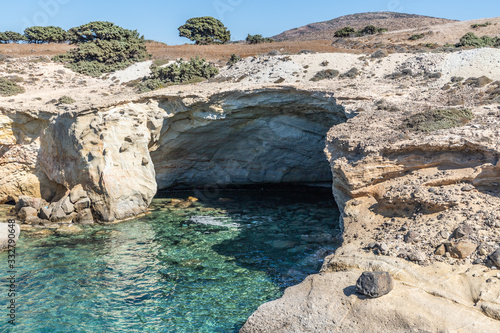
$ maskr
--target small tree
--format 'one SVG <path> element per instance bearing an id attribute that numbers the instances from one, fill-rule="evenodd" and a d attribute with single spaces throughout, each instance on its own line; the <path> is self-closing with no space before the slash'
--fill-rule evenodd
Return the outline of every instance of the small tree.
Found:
<path id="1" fill-rule="evenodd" d="M 222 22 L 212 17 L 207 16 L 205 17 L 190 18 L 185 24 L 178 28 L 180 37 L 185 37 L 198 44 L 226 44 L 231 38 L 230 32 L 222 23 Z"/>
<path id="2" fill-rule="evenodd" d="M 79 47 L 70 51 L 66 54 L 57 56 L 52 59 L 55 61 L 65 62 L 66 66 L 79 73 L 97 77 L 104 73 L 123 69 L 135 62 L 145 60 L 149 55 L 146 48 L 144 38 L 135 30 L 130 30 L 117 26 L 110 22 L 102 22 L 98 21 L 70 29 L 68 33 L 69 37 L 71 43 L 77 43 Z"/>
<path id="3" fill-rule="evenodd" d="M 25 29 L 24 33 L 26 38 L 29 43 L 34 43 L 38 44 L 45 43 L 57 42 L 59 43 L 67 41 L 67 32 L 63 29 L 59 27 L 52 26 L 44 27 L 39 26 L 29 27 L 29 28 Z"/>
<path id="4" fill-rule="evenodd" d="M 138 30 L 129 30 L 116 25 L 113 23 L 105 21 L 95 21 L 87 24 L 72 28 L 68 32 L 68 38 L 71 44 L 75 44 L 91 42 L 99 40 L 131 41 L 136 40 L 143 39 L 137 31 Z"/>
<path id="5" fill-rule="evenodd" d="M 11 31 L 5 31 L 7 32 L 0 33 L 0 41 L 6 43 L 12 43 L 12 42 L 16 43 L 22 41 L 26 41 L 27 39 L 25 36 L 19 33 Z"/>
<path id="6" fill-rule="evenodd" d="M 246 39 L 246 42 L 250 44 L 268 43 L 272 43 L 274 40 L 271 38 L 264 38 L 261 34 L 251 35 L 249 33 Z"/>

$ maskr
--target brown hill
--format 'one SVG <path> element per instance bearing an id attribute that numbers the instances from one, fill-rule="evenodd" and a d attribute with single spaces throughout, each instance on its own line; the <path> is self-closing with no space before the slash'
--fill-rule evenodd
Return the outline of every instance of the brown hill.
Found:
<path id="1" fill-rule="evenodd" d="M 349 26 L 357 29 L 361 29 L 368 25 L 373 25 L 393 31 L 407 29 L 423 28 L 457 21 L 453 20 L 418 15 L 390 12 L 371 12 L 369 13 L 362 13 L 343 16 L 327 21 L 315 23 L 286 31 L 273 37 L 276 41 L 291 40 L 306 40 L 329 39 L 333 38 L 334 32 L 342 27 Z"/>

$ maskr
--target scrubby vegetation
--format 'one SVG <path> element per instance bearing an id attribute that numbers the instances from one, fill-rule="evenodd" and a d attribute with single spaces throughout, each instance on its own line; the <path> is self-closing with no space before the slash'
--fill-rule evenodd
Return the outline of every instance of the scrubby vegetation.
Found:
<path id="1" fill-rule="evenodd" d="M 214 77 L 219 73 L 218 69 L 212 66 L 204 60 L 197 57 L 185 62 L 182 59 L 166 67 L 160 67 L 152 66 L 152 74 L 149 76 L 144 78 L 142 82 L 139 83 L 138 90 L 141 93 L 163 88 L 169 85 L 199 82 Z"/>
<path id="2" fill-rule="evenodd" d="M 59 98 L 57 102 L 60 104 L 71 104 L 75 102 L 75 100 L 71 97 L 67 96 L 63 96 Z"/>
<path id="3" fill-rule="evenodd" d="M 486 27 L 490 25 L 492 25 L 492 23 L 488 21 L 487 22 L 480 24 L 474 24 L 470 26 L 474 29 L 481 27 Z"/>
<path id="4" fill-rule="evenodd" d="M 389 31 L 385 28 L 382 28 L 376 27 L 372 25 L 368 25 L 362 29 L 357 31 L 353 28 L 348 26 L 338 30 L 334 33 L 334 37 L 339 37 L 343 38 L 348 37 L 358 37 L 366 35 L 372 35 L 385 32 Z"/>
<path id="5" fill-rule="evenodd" d="M 423 34 L 415 34 L 411 36 L 410 35 L 409 40 L 418 40 L 423 38 L 426 36 Z"/>
<path id="6" fill-rule="evenodd" d="M 71 50 L 67 54 L 54 57 L 53 60 L 65 63 L 67 67 L 79 73 L 97 77 L 105 73 L 123 69 L 135 62 L 142 61 L 149 57 L 145 44 L 144 37 L 139 35 L 138 31 L 125 29 L 110 22 L 91 22 L 91 23 L 70 29 L 68 33 L 71 42 L 80 45 L 77 49 Z"/>
<path id="7" fill-rule="evenodd" d="M 466 34 L 465 34 L 455 46 L 458 47 L 472 47 L 476 48 L 485 47 L 500 47 L 500 38 L 498 37 L 493 37 L 485 36 L 479 37 L 474 34 L 475 33 L 470 32 Z"/>
<path id="8" fill-rule="evenodd" d="M 0 77 L 0 96 L 6 97 L 7 96 L 11 96 L 23 93 L 25 92 L 25 89 L 14 82 L 13 82 L 7 78 L 3 77 Z"/>
<path id="9" fill-rule="evenodd" d="M 252 35 L 248 34 L 246 41 L 249 44 L 254 44 L 267 43 L 271 43 L 275 41 L 271 38 L 264 37 L 260 34 Z"/>
<path id="10" fill-rule="evenodd" d="M 430 132 L 442 129 L 447 129 L 465 125 L 474 117 L 472 112 L 467 109 L 435 109 L 413 115 L 403 121 L 403 126 L 410 129 L 421 132 Z"/>
<path id="11" fill-rule="evenodd" d="M 326 79 L 331 79 L 336 77 L 339 75 L 339 71 L 338 70 L 330 69 L 326 69 L 328 70 L 323 70 L 316 73 L 310 80 L 311 81 L 315 82 Z"/>
<path id="12" fill-rule="evenodd" d="M 230 39 L 231 35 L 229 30 L 223 25 L 221 21 L 209 16 L 203 17 L 191 18 L 185 24 L 178 28 L 180 37 L 185 37 L 198 44 L 226 44 Z"/>
<path id="13" fill-rule="evenodd" d="M 42 44 L 45 43 L 51 43 L 55 42 L 60 43 L 68 41 L 68 36 L 67 32 L 63 29 L 59 27 L 51 26 L 44 27 L 40 26 L 29 27 L 29 28 L 25 29 L 24 34 L 29 44 L 30 43 Z"/>
<path id="14" fill-rule="evenodd" d="M 241 60 L 241 57 L 240 56 L 235 54 L 231 54 L 229 61 L 227 62 L 227 66 L 231 66 L 235 64 Z"/>

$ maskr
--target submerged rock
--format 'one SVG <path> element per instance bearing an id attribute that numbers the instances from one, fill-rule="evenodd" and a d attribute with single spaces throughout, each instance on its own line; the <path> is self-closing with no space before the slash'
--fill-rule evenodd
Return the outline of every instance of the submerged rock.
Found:
<path id="1" fill-rule="evenodd" d="M 72 224 L 70 225 L 66 225 L 59 228 L 55 230 L 55 233 L 60 236 L 64 236 L 78 234 L 84 231 L 83 230 L 81 227 L 80 227 Z"/>

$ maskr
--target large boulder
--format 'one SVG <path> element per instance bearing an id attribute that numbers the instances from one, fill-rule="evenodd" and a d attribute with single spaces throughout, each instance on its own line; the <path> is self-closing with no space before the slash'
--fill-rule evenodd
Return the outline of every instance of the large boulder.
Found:
<path id="1" fill-rule="evenodd" d="M 25 207 L 29 207 L 33 208 L 38 211 L 41 207 L 47 205 L 46 201 L 40 198 L 31 197 L 27 196 L 21 196 L 17 202 L 15 207 L 17 211 L 19 211 L 23 208 Z"/>
<path id="2" fill-rule="evenodd" d="M 18 214 L 18 218 L 22 220 L 26 220 L 28 217 L 35 216 L 35 218 L 38 214 L 38 210 L 32 207 L 23 207 L 19 210 Z"/>

